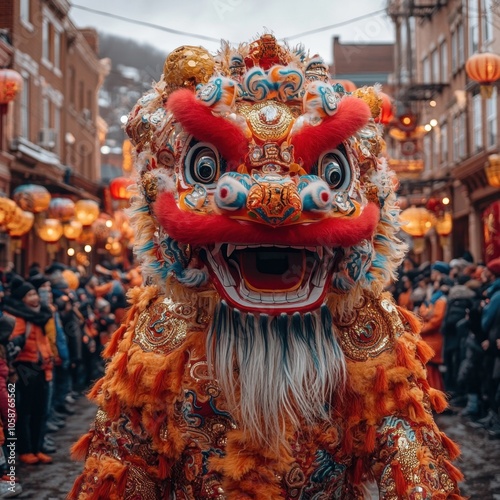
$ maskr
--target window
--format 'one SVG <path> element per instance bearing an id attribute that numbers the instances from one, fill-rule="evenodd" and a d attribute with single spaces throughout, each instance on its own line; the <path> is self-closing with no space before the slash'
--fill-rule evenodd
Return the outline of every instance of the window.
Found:
<path id="1" fill-rule="evenodd" d="M 482 28 L 482 40 L 484 44 L 492 40 L 492 35 L 493 17 L 492 19 L 493 9 L 492 0 L 481 0 L 480 3 L 481 14 Z"/>
<path id="2" fill-rule="evenodd" d="M 475 153 L 481 150 L 483 146 L 482 129 L 482 98 L 480 93 L 478 93 L 473 96 L 472 101 L 472 113 L 473 135 L 473 152 Z"/>
<path id="3" fill-rule="evenodd" d="M 78 110 L 81 111 L 83 110 L 85 106 L 84 99 L 84 85 L 83 81 L 80 81 L 78 85 L 78 94 L 79 106 Z"/>
<path id="4" fill-rule="evenodd" d="M 21 91 L 20 102 L 20 135 L 25 138 L 29 140 L 30 118 L 30 104 L 29 100 L 30 84 L 30 79 L 28 74 L 23 74 L 23 86 Z"/>
<path id="5" fill-rule="evenodd" d="M 487 139 L 487 147 L 495 146 L 497 143 L 497 91 L 494 86 L 492 96 L 486 100 L 486 117 Z"/>
<path id="6" fill-rule="evenodd" d="M 463 112 L 453 118 L 453 161 L 458 162 L 464 158 L 466 153 L 466 144 L 465 121 L 465 115 Z"/>
<path id="7" fill-rule="evenodd" d="M 70 103 L 74 108 L 75 104 L 75 96 L 76 86 L 75 75 L 75 71 L 73 67 L 69 67 L 69 71 L 68 69 L 69 74 L 68 78 L 69 86 L 69 101 Z"/>
<path id="8" fill-rule="evenodd" d="M 428 57 L 425 57 L 422 61 L 422 82 L 425 83 L 431 83 L 431 71 L 430 62 Z"/>
<path id="9" fill-rule="evenodd" d="M 30 0 L 20 0 L 20 19 L 25 23 L 29 24 L 30 22 Z"/>
<path id="10" fill-rule="evenodd" d="M 464 37 L 464 28 L 462 23 L 460 23 L 457 27 L 457 44 L 458 64 L 459 68 L 463 66 L 465 63 Z"/>
<path id="11" fill-rule="evenodd" d="M 448 76 L 448 57 L 447 42 L 443 41 L 440 46 L 441 71 L 441 82 L 447 82 L 449 77 Z"/>
<path id="12" fill-rule="evenodd" d="M 59 69 L 60 67 L 60 43 L 61 37 L 59 32 L 58 31 L 54 31 L 53 42 L 53 62 L 54 68 Z"/>
<path id="13" fill-rule="evenodd" d="M 49 129 L 50 127 L 50 103 L 48 97 L 43 97 L 42 100 L 42 128 L 45 129 Z"/>
<path id="14" fill-rule="evenodd" d="M 61 120 L 61 116 L 60 107 L 56 105 L 55 107 L 54 105 L 54 121 L 53 128 L 55 132 L 55 145 L 54 150 L 55 152 L 59 152 L 59 148 L 61 133 L 61 128 L 60 124 Z"/>
<path id="15" fill-rule="evenodd" d="M 468 0 L 468 8 L 469 30 L 469 56 L 479 51 L 479 29 L 477 7 L 477 0 Z"/>
<path id="16" fill-rule="evenodd" d="M 457 71 L 458 67 L 458 59 L 457 38 L 457 33 L 456 29 L 452 32 L 451 37 L 451 69 L 453 74 Z"/>
<path id="17" fill-rule="evenodd" d="M 446 165 L 448 161 L 448 140 L 447 123 L 443 123 L 440 128 L 441 130 L 441 162 Z"/>
<path id="18" fill-rule="evenodd" d="M 440 72 L 439 61 L 438 52 L 436 48 L 435 50 L 433 50 L 431 54 L 432 70 L 432 82 L 437 83 L 441 82 L 440 81 Z"/>
<path id="19" fill-rule="evenodd" d="M 50 59 L 50 50 L 49 27 L 49 23 L 48 19 L 44 18 L 42 24 L 42 58 L 49 62 Z"/>

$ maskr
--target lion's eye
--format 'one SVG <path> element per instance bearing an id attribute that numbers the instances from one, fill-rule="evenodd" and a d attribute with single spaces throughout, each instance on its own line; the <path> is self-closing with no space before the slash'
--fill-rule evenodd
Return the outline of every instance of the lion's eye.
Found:
<path id="1" fill-rule="evenodd" d="M 319 165 L 320 174 L 333 190 L 344 190 L 348 188 L 351 182 L 351 170 L 348 161 L 342 152 L 337 149 L 335 149 L 323 155 L 320 160 Z"/>
<path id="2" fill-rule="evenodd" d="M 211 146 L 205 143 L 198 143 L 191 148 L 188 153 L 185 161 L 186 171 L 186 180 L 191 184 L 201 184 L 209 186 L 217 181 L 220 175 L 220 159 L 217 150 Z"/>

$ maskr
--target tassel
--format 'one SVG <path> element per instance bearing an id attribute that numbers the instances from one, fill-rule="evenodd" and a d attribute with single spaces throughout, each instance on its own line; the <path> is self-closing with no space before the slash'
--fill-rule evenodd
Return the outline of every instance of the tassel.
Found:
<path id="1" fill-rule="evenodd" d="M 417 333 L 421 330 L 422 324 L 422 323 L 417 316 L 409 311 L 405 308 L 398 306 L 397 305 L 397 309 L 399 313 L 403 316 L 406 321 L 412 332 L 413 333 Z"/>
<path id="2" fill-rule="evenodd" d="M 75 481 L 71 490 L 68 494 L 67 496 L 67 500 L 77 500 L 79 496 L 81 489 L 85 479 L 85 475 L 81 474 Z"/>
<path id="3" fill-rule="evenodd" d="M 379 416 L 386 416 L 388 412 L 386 402 L 385 396 L 386 395 L 382 394 L 376 398 L 376 410 Z"/>
<path id="4" fill-rule="evenodd" d="M 434 353 L 432 349 L 427 343 L 423 341 L 419 341 L 416 346 L 416 352 L 417 356 L 424 365 L 433 357 Z"/>
<path id="5" fill-rule="evenodd" d="M 376 434 L 376 427 L 373 425 L 369 425 L 365 436 L 364 450 L 368 453 L 372 453 L 373 452 L 375 448 Z"/>
<path id="6" fill-rule="evenodd" d="M 436 412 L 440 413 L 444 411 L 448 406 L 447 400 L 446 399 L 444 395 L 441 391 L 434 389 L 429 390 L 429 395 L 432 407 L 434 408 Z"/>
<path id="7" fill-rule="evenodd" d="M 352 427 L 348 429 L 346 433 L 345 431 L 343 442 L 343 450 L 344 450 L 346 454 L 348 454 L 352 453 L 353 447 L 353 436 Z"/>
<path id="8" fill-rule="evenodd" d="M 396 343 L 397 365 L 402 366 L 414 371 L 415 367 L 414 360 L 412 354 L 406 346 L 401 342 Z"/>
<path id="9" fill-rule="evenodd" d="M 164 389 L 164 383 L 166 379 L 166 376 L 167 370 L 162 370 L 157 373 L 157 374 L 154 380 L 152 391 L 152 395 L 153 399 L 157 400 L 160 399 L 162 393 Z"/>
<path id="10" fill-rule="evenodd" d="M 93 438 L 94 434 L 93 432 L 88 432 L 81 437 L 71 448 L 71 456 L 73 460 L 80 461 L 84 460 L 86 458 L 89 447 Z"/>
<path id="11" fill-rule="evenodd" d="M 170 468 L 166 458 L 162 456 L 159 456 L 158 467 L 158 475 L 159 479 L 163 480 L 164 479 L 169 475 L 169 470 Z"/>
<path id="12" fill-rule="evenodd" d="M 124 322 L 112 335 L 112 337 L 103 351 L 102 356 L 105 358 L 110 358 L 115 355 L 118 349 L 119 344 L 122 339 L 127 327 L 128 322 Z"/>
<path id="13" fill-rule="evenodd" d="M 460 456 L 461 452 L 459 446 L 453 441 L 443 432 L 440 433 L 441 437 L 442 443 L 444 447 L 447 451 L 451 459 L 453 460 Z"/>
<path id="14" fill-rule="evenodd" d="M 359 484 L 361 483 L 364 471 L 364 466 L 363 461 L 361 458 L 357 458 L 354 470 L 353 477 L 353 483 L 355 484 Z"/>
<path id="15" fill-rule="evenodd" d="M 115 420 L 118 419 L 121 413 L 121 407 L 120 402 L 117 396 L 115 395 L 108 400 L 106 406 L 105 404 L 105 409 L 107 413 L 111 420 Z"/>
<path id="16" fill-rule="evenodd" d="M 412 394 L 410 394 L 409 398 L 415 414 L 414 420 L 418 422 L 422 421 L 427 419 L 427 414 L 421 402 Z"/>
<path id="17" fill-rule="evenodd" d="M 405 404 L 407 400 L 405 392 L 405 387 L 403 383 L 399 382 L 395 384 L 394 389 L 394 394 L 396 401 L 397 407 L 400 409 L 404 408 Z"/>
<path id="18" fill-rule="evenodd" d="M 404 498 L 407 491 L 408 485 L 407 481 L 402 472 L 400 462 L 392 462 L 391 467 L 396 487 L 396 492 L 399 498 Z"/>
<path id="19" fill-rule="evenodd" d="M 374 391 L 378 393 L 384 393 L 388 391 L 388 384 L 387 375 L 386 371 L 384 367 L 379 365 L 376 369 L 374 388 Z"/>
<path id="20" fill-rule="evenodd" d="M 131 388 L 131 389 L 134 393 L 138 388 L 140 385 L 140 381 L 142 372 L 144 368 L 144 365 L 140 364 L 142 365 L 137 366 L 130 380 Z"/>
<path id="21" fill-rule="evenodd" d="M 98 379 L 90 391 L 88 392 L 87 397 L 90 400 L 95 401 L 100 392 L 101 388 L 103 384 L 103 379 Z"/>
<path id="22" fill-rule="evenodd" d="M 119 354 L 119 356 L 116 362 L 114 363 L 114 367 L 118 376 L 120 378 L 124 377 L 127 373 L 128 355 L 124 352 Z"/>
<path id="23" fill-rule="evenodd" d="M 449 475 L 451 479 L 452 479 L 457 483 L 463 481 L 464 477 L 462 473 L 452 464 L 447 460 L 443 460 L 443 464 Z"/>

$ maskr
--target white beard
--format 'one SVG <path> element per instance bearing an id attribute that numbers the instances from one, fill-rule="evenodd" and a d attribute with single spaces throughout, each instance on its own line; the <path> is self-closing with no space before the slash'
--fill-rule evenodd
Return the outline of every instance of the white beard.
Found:
<path id="1" fill-rule="evenodd" d="M 266 447 L 278 447 L 284 443 L 286 421 L 295 430 L 299 429 L 301 423 L 310 424 L 320 421 L 328 421 L 330 417 L 330 405 L 334 392 L 345 387 L 346 365 L 343 353 L 337 342 L 332 327 L 332 317 L 326 305 L 311 313 L 287 315 L 273 317 L 263 314 L 256 316 L 230 308 L 224 301 L 217 306 L 207 342 L 208 365 L 219 384 L 228 404 L 240 426 L 255 441 Z"/>

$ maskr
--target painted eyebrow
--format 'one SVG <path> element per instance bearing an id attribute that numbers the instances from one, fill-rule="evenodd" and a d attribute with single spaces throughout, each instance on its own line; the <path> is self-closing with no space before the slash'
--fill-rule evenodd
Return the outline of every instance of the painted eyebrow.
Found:
<path id="1" fill-rule="evenodd" d="M 230 162 L 241 162 L 244 158 L 248 151 L 248 141 L 243 132 L 240 128 L 229 120 L 220 116 L 215 116 L 209 107 L 197 100 L 193 92 L 187 89 L 181 89 L 172 93 L 168 99 L 166 106 L 167 110 L 173 113 L 177 121 L 179 121 L 185 130 L 200 141 L 208 142 L 214 145 L 225 159 Z"/>

